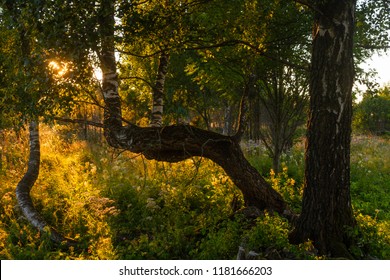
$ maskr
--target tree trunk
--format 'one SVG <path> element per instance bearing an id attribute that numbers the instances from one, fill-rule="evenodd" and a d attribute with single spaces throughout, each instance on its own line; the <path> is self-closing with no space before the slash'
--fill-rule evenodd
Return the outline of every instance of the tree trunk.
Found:
<path id="1" fill-rule="evenodd" d="M 280 165 L 281 152 L 278 147 L 274 147 L 274 152 L 272 156 L 272 167 L 275 173 L 279 173 L 281 171 L 280 168 L 281 163 Z"/>
<path id="2" fill-rule="evenodd" d="M 28 164 L 28 168 L 25 174 L 18 184 L 16 188 L 16 197 L 19 205 L 24 215 L 30 223 L 40 231 L 49 234 L 52 240 L 59 243 L 64 242 L 70 245 L 75 245 L 76 243 L 72 240 L 65 238 L 55 230 L 49 226 L 39 213 L 35 210 L 30 194 L 30 192 L 35 183 L 37 179 L 39 174 L 40 164 L 40 152 L 39 129 L 37 121 L 32 121 L 29 125 L 30 150 Z"/>
<path id="3" fill-rule="evenodd" d="M 129 125 L 124 127 L 116 133 L 114 142 L 118 145 L 116 147 L 128 150 L 137 153 L 141 153 L 147 158 L 161 161 L 172 162 L 178 162 L 194 156 L 200 156 L 210 159 L 221 166 L 236 185 L 243 193 L 246 206 L 255 206 L 262 210 L 267 209 L 271 211 L 275 211 L 281 214 L 288 214 L 286 205 L 280 194 L 273 190 L 255 168 L 250 165 L 243 154 L 240 146 L 238 142 L 234 140 L 234 137 L 226 136 L 210 131 L 203 130 L 189 125 L 169 126 L 161 128 L 143 128 L 133 125 Z"/>
<path id="4" fill-rule="evenodd" d="M 231 122 L 232 116 L 232 112 L 231 114 L 232 108 L 232 104 L 231 106 L 228 102 L 225 106 L 224 111 L 224 124 L 222 132 L 223 135 L 229 135 L 231 134 L 231 130 L 232 124 L 231 126 L 232 120 Z"/>
<path id="5" fill-rule="evenodd" d="M 194 156 L 199 156 L 208 158 L 220 165 L 236 185 L 242 192 L 247 206 L 255 206 L 262 210 L 266 209 L 286 215 L 287 206 L 280 194 L 276 192 L 246 160 L 242 152 L 237 138 L 227 136 L 201 129 L 188 125 L 183 125 L 159 127 L 139 127 L 133 124 L 122 126 L 121 117 L 120 98 L 118 92 L 118 80 L 115 57 L 114 32 L 114 6 L 112 0 L 102 0 L 102 6 L 103 12 L 100 18 L 100 31 L 102 38 L 102 47 L 99 55 L 103 74 L 103 95 L 106 106 L 104 120 L 105 136 L 109 144 L 114 147 L 128 150 L 135 153 L 141 153 L 148 159 L 170 162 L 178 162 Z"/>
<path id="6" fill-rule="evenodd" d="M 3 148 L 4 144 L 3 142 L 5 141 L 1 141 L 0 150 L 0 172 L 2 172 L 3 166 Z M 0 130 L 0 135 L 3 135 L 3 133 L 1 129 Z"/>
<path id="7" fill-rule="evenodd" d="M 308 239 L 312 239 L 320 254 L 330 255 L 336 257 L 350 257 L 346 247 L 348 241 L 345 234 L 345 228 L 354 225 L 350 194 L 350 150 L 352 103 L 351 93 L 354 79 L 353 46 L 355 0 L 342 1 L 334 0 L 311 2 L 321 2 L 316 8 L 310 88 L 310 114 L 308 124 L 306 156 L 305 185 L 302 213 L 297 222 L 296 229 L 290 234 L 290 240 L 294 243 L 304 242 Z"/>
<path id="8" fill-rule="evenodd" d="M 150 126 L 155 127 L 161 127 L 163 118 L 163 102 L 164 92 L 165 78 L 167 73 L 169 60 L 169 54 L 163 51 L 160 56 L 158 68 L 156 81 L 155 85 L 153 89 L 153 103 L 151 117 L 151 121 Z"/>

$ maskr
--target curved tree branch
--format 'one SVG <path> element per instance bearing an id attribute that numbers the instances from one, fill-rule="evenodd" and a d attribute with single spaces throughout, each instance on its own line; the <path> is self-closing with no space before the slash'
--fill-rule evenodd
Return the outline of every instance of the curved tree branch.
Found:
<path id="1" fill-rule="evenodd" d="M 136 153 L 141 153 L 148 159 L 170 162 L 178 162 L 196 156 L 204 157 L 209 159 L 221 166 L 243 194 L 246 206 L 254 206 L 262 210 L 274 211 L 286 216 L 290 215 L 288 207 L 280 194 L 270 187 L 269 185 L 253 166 L 247 161 L 238 142 L 232 137 L 205 130 L 188 125 L 179 125 L 160 127 L 139 127 L 135 125 L 128 125 L 116 130 L 110 136 L 115 138 L 107 141 L 111 143 L 115 143 L 115 147 L 127 150 Z"/>

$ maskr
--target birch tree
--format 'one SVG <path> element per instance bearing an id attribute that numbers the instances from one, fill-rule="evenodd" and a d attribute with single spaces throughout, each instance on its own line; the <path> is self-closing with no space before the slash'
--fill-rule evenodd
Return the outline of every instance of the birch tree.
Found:
<path id="1" fill-rule="evenodd" d="M 354 68 L 353 50 L 356 1 L 352 0 L 337 1 L 333 0 L 325 1 L 311 1 L 307 4 L 313 9 L 315 14 L 313 32 L 313 43 L 310 76 L 310 105 L 305 162 L 305 185 L 303 199 L 303 208 L 295 229 L 291 236 L 292 242 L 303 242 L 307 240 L 313 240 L 320 253 L 326 255 L 350 257 L 346 244 L 348 244 L 347 227 L 353 227 L 355 223 L 352 210 L 350 192 L 350 152 L 352 105 L 352 89 L 355 75 Z"/>

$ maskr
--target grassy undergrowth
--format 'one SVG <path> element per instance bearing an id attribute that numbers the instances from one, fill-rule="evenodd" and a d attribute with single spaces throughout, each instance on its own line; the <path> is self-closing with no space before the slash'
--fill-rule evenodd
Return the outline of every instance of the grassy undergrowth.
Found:
<path id="1" fill-rule="evenodd" d="M 115 150 L 95 144 L 100 141 L 82 141 L 72 136 L 66 128 L 57 126 L 52 128 L 41 126 L 42 165 L 39 178 L 31 193 L 36 206 L 48 222 L 67 236 L 76 239 L 80 244 L 78 248 L 56 246 L 30 226 L 21 215 L 16 203 L 14 191 L 17 183 L 25 171 L 28 152 L 28 140 L 26 134 L 3 131 L 0 140 L 1 149 L 0 182 L 0 259 L 235 259 L 239 245 L 259 253 L 261 258 L 317 258 L 310 243 L 294 246 L 289 244 L 287 238 L 290 227 L 286 220 L 266 213 L 254 221 L 248 221 L 232 213 L 243 204 L 241 195 L 220 167 L 207 160 L 196 158 L 175 164 L 162 163 L 144 160 L 141 156 Z M 350 233 L 358 240 L 351 249 L 357 258 L 371 258 L 390 259 L 390 219 L 389 212 L 390 190 L 389 163 L 390 141 L 382 138 L 362 136 L 354 138 L 352 154 L 352 199 L 359 227 Z M 303 176 L 303 147 L 300 143 L 283 159 L 284 168 L 281 174 L 270 173 L 270 162 L 258 148 L 250 147 L 247 153 L 251 162 L 285 198 L 294 209 L 299 213 Z"/>

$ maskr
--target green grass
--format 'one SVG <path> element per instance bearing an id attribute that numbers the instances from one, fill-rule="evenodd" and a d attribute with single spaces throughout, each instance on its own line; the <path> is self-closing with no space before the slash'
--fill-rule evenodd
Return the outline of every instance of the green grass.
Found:
<path id="1" fill-rule="evenodd" d="M 351 157 L 352 166 L 351 167 L 351 194 L 355 208 L 360 210 L 363 214 L 367 214 L 380 220 L 386 220 L 390 221 L 390 141 L 384 138 L 363 136 L 354 137 L 352 148 Z"/>
<path id="2" fill-rule="evenodd" d="M 141 156 L 125 152 L 119 152 L 98 144 L 79 140 L 71 135 L 66 127 L 53 127 L 41 126 L 42 165 L 40 176 L 32 191 L 32 195 L 35 205 L 49 223 L 65 235 L 78 240 L 78 248 L 68 248 L 52 244 L 47 236 L 43 236 L 23 218 L 17 206 L 14 192 L 16 184 L 25 171 L 28 152 L 28 140 L 24 131 L 18 135 L 8 131 L 1 137 L 2 157 L 0 175 L 0 259 L 234 259 L 241 244 L 248 250 L 256 250 L 261 258 L 316 258 L 311 243 L 294 246 L 288 243 L 288 233 L 291 229 L 286 219 L 266 214 L 255 221 L 249 222 L 239 215 L 233 216 L 232 201 L 243 201 L 240 193 L 220 167 L 208 160 L 196 158 L 175 164 L 162 163 L 146 160 Z M 357 241 L 351 249 L 356 257 L 390 259 L 389 201 L 390 197 L 389 182 L 389 140 L 375 137 L 361 136 L 354 138 L 352 150 L 351 192 L 358 225 L 351 233 Z M 284 171 L 279 174 L 270 173 L 270 162 L 258 147 L 248 147 L 247 154 L 251 162 L 285 198 L 294 210 L 299 212 L 303 180 L 303 144 L 297 143 L 289 155 L 283 157 Z"/>

